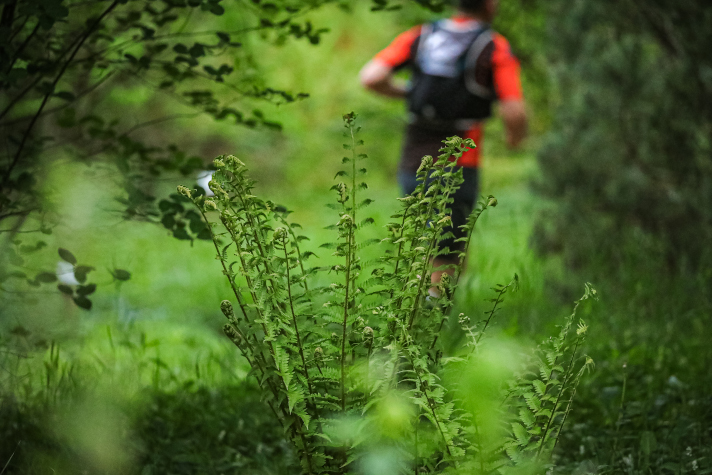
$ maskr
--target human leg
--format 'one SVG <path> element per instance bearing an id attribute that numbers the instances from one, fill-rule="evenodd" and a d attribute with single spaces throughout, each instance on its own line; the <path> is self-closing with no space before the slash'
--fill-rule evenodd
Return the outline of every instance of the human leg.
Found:
<path id="1" fill-rule="evenodd" d="M 462 229 L 473 210 L 476 202 L 478 191 L 478 168 L 463 168 L 463 183 L 454 194 L 451 209 L 452 226 L 444 231 L 451 232 L 453 236 L 445 238 L 440 241 L 440 249 L 448 249 L 433 260 L 433 271 L 431 275 L 432 291 L 436 294 L 438 285 L 441 281 L 443 274 L 454 275 L 456 266 L 460 265 L 464 266 L 466 262 L 460 262 L 460 255 L 467 243 L 457 240 L 466 236 L 466 232 Z"/>

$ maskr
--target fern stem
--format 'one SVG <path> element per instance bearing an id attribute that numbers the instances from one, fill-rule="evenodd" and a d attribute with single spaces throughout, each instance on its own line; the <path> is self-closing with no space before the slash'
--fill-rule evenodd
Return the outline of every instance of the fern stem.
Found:
<path id="1" fill-rule="evenodd" d="M 340 368 L 341 370 L 341 379 L 340 383 L 341 387 L 341 407 L 342 411 L 345 411 L 345 370 L 346 348 L 347 327 L 348 315 L 350 304 L 350 297 L 349 293 L 350 287 L 351 257 L 351 242 L 353 231 L 352 227 L 349 227 L 348 242 L 346 261 L 346 282 L 344 306 L 344 313 L 342 325 L 341 354 Z"/>
<path id="2" fill-rule="evenodd" d="M 231 229 L 226 226 L 226 227 L 237 247 L 237 251 L 236 254 L 239 258 L 250 293 L 255 303 L 259 301 L 258 297 L 255 291 L 255 286 L 249 275 L 249 268 L 240 250 L 240 240 L 239 236 L 235 235 Z M 269 333 L 269 332 L 264 322 L 265 317 L 260 306 L 256 304 L 256 308 L 262 322 L 261 326 L 266 337 Z M 233 290 L 237 295 L 241 295 L 229 274 L 227 270 L 225 270 L 226 274 L 230 280 L 233 286 Z M 259 354 L 265 367 L 269 366 L 269 364 L 260 350 Z M 247 316 L 243 306 L 245 304 L 241 304 L 241 308 L 245 317 L 246 322 L 250 325 L 252 324 Z M 279 397 L 279 393 L 275 387 L 270 383 L 271 388 L 275 397 Z M 256 336 L 253 333 L 252 338 L 256 346 L 260 346 Z M 271 366 L 276 366 L 276 360 L 274 360 L 274 351 L 270 347 L 270 353 L 275 363 Z M 271 347 L 271 343 L 268 345 Z"/>
<path id="3" fill-rule="evenodd" d="M 290 278 L 289 261 L 285 236 L 283 241 L 286 266 L 286 275 L 288 296 L 291 314 L 300 356 L 302 361 L 303 369 L 311 401 L 318 424 L 321 426 L 319 413 L 311 381 L 305 356 L 304 355 L 303 347 L 300 336 L 296 314 L 293 303 Z"/>
<path id="4" fill-rule="evenodd" d="M 454 302 L 455 293 L 458 287 L 459 281 L 465 265 L 465 259 L 468 254 L 471 242 L 471 238 L 475 228 L 476 223 L 482 214 L 489 206 L 489 201 L 481 200 L 481 208 L 476 209 L 470 217 L 472 222 L 462 226 L 467 226 L 467 232 L 464 249 L 459 255 L 460 260 L 455 270 L 452 280 L 451 291 L 446 304 L 443 308 L 443 315 L 447 315 Z M 430 347 L 431 350 L 436 344 L 440 332 L 446 320 L 443 318 L 437 331 L 433 342 Z"/>
<path id="5" fill-rule="evenodd" d="M 261 387 L 266 376 L 255 356 L 255 358 L 251 359 L 248 353 L 239 346 L 235 341 L 231 339 L 235 345 L 240 351 L 243 356 L 247 361 L 250 366 L 254 368 L 258 368 L 262 374 L 263 378 L 258 380 Z M 271 401 L 266 401 L 268 405 L 272 411 L 282 427 L 284 428 L 284 423 L 282 419 L 277 412 L 273 405 Z M 235 325 L 232 326 L 239 334 L 243 340 L 247 341 L 245 337 L 243 332 Z"/>
<path id="6" fill-rule="evenodd" d="M 227 229 L 237 246 L 238 246 L 237 253 L 240 259 L 247 278 L 249 279 L 248 275 L 249 275 L 247 263 L 244 260 L 240 251 L 239 244 L 239 237 L 236 241 L 236 237 L 230 228 L 226 226 Z M 245 204 L 241 193 L 238 193 L 243 204 L 243 209 L 245 209 L 245 214 L 250 222 L 250 225 L 254 231 L 257 227 L 251 219 L 251 215 L 250 211 Z M 267 345 L 270 355 L 274 363 L 272 366 L 276 367 L 277 363 L 276 354 L 272 342 L 268 340 Z M 268 377 L 267 382 L 275 398 L 279 401 L 280 392 L 274 385 L 271 380 L 272 379 Z M 261 325 L 266 337 L 270 336 L 269 335 L 269 331 L 264 322 L 264 315 L 263 315 L 259 305 L 256 305 L 262 320 Z M 236 294 L 236 297 L 240 295 L 239 291 L 238 291 L 233 279 L 230 278 L 230 274 L 228 270 L 224 267 L 225 272 L 231 282 L 233 286 L 233 290 Z M 259 240 L 259 236 L 255 235 L 255 239 L 257 239 L 260 250 L 262 254 L 265 258 L 265 266 L 266 264 L 266 256 Z M 278 379 L 282 387 L 286 390 L 287 386 L 284 381 L 284 377 L 281 377 Z M 257 295 L 252 290 L 252 294 L 256 304 L 258 303 Z M 270 366 L 264 358 L 264 355 L 261 356 L 266 367 Z M 285 411 L 284 408 L 280 408 L 285 415 L 289 413 L 289 410 Z M 248 280 L 248 284 L 253 290 L 255 285 L 250 285 Z M 222 257 L 219 252 L 219 247 L 218 252 L 222 263 Z M 231 208 L 236 217 L 238 214 Z M 217 249 L 217 244 L 215 243 L 215 239 L 213 239 L 214 243 Z M 253 335 L 254 340 L 257 341 L 255 335 Z M 239 189 L 237 184 L 235 184 L 236 189 Z M 263 374 L 267 373 L 263 370 L 262 370 Z M 273 290 L 275 287 L 273 282 L 273 284 Z M 310 471 L 311 474 L 311 468 Z"/>
<path id="7" fill-rule="evenodd" d="M 556 364 L 562 355 L 560 351 L 565 341 L 574 319 L 578 307 L 583 299 L 588 298 L 585 296 L 576 301 L 571 315 L 567 319 L 566 323 L 562 329 L 558 341 L 558 346 L 555 342 L 554 347 L 557 353 L 558 353 L 552 365 L 547 381 L 551 381 L 555 370 Z M 537 460 L 542 450 L 546 435 L 554 415 L 555 409 L 561 395 L 561 391 L 557 397 L 557 401 L 554 406 L 554 411 L 547 422 L 547 426 L 542 437 L 542 442 L 535 458 Z M 547 382 L 542 398 L 547 394 L 552 385 Z M 576 338 L 576 346 L 574 350 L 574 356 L 580 339 Z M 541 411 L 542 407 L 534 413 L 535 419 Z M 565 384 L 562 384 L 562 391 L 565 386 Z M 570 368 L 567 371 L 567 375 Z"/>
<path id="8" fill-rule="evenodd" d="M 312 394 L 311 382 L 309 377 L 307 363 L 304 354 L 297 321 L 296 313 L 294 307 L 291 289 L 290 275 L 288 255 L 286 245 L 286 241 L 284 244 L 284 252 L 286 264 L 286 284 L 291 315 L 300 356 L 302 363 L 310 394 Z"/>
<path id="9" fill-rule="evenodd" d="M 307 280 L 306 278 L 307 276 L 303 263 L 301 250 L 296 235 L 290 226 L 286 226 L 292 236 L 293 240 L 292 243 L 297 253 L 297 257 L 301 272 L 302 276 L 301 282 L 304 289 L 307 294 L 309 292 Z"/>
<path id="10" fill-rule="evenodd" d="M 547 435 L 556 415 L 556 410 L 559 404 L 559 402 L 563 394 L 566 390 L 566 383 L 568 382 L 571 371 L 578 347 L 580 342 L 580 338 L 576 338 L 576 341 L 572 355 L 563 380 L 561 384 L 561 388 L 558 393 L 552 409 L 552 413 L 549 418 L 542 436 L 541 442 L 535 460 L 538 460 L 541 453 L 542 453 L 546 440 Z"/>
<path id="11" fill-rule="evenodd" d="M 458 287 L 460 277 L 465 265 L 465 259 L 468 254 L 470 246 L 472 234 L 473 235 L 476 223 L 481 215 L 489 206 L 489 202 L 483 200 L 481 203 L 481 208 L 476 209 L 471 216 L 472 224 L 468 223 L 468 230 L 465 242 L 465 248 L 460 254 L 460 261 L 455 270 L 455 273 L 452 280 L 451 292 L 446 304 L 442 309 L 443 317 L 440 323 L 438 329 L 428 350 L 432 350 L 435 346 L 438 340 L 446 319 L 445 317 L 453 305 L 455 293 Z"/>
<path id="12" fill-rule="evenodd" d="M 352 165 L 351 208 L 350 211 L 344 202 L 342 202 L 343 209 L 345 214 L 350 214 L 350 223 L 347 219 L 345 223 L 348 227 L 347 242 L 344 311 L 342 326 L 340 370 L 340 384 L 341 406 L 342 411 L 345 411 L 346 405 L 345 373 L 346 351 L 346 343 L 349 311 L 352 297 L 350 290 L 356 285 L 351 276 L 354 257 L 354 252 L 355 242 L 354 229 L 356 225 L 356 158 L 355 149 L 356 145 L 353 126 L 353 123 L 347 123 L 351 137 Z"/>
<path id="13" fill-rule="evenodd" d="M 415 364 L 415 361 L 412 355 L 407 351 L 405 352 L 415 375 L 418 381 L 418 387 L 423 393 L 430 409 L 437 428 L 445 444 L 445 447 L 448 455 L 452 457 L 452 453 L 450 448 L 450 444 L 443 430 L 435 409 L 435 399 L 428 396 L 428 392 L 427 387 L 423 384 L 423 380 Z"/>
<path id="14" fill-rule="evenodd" d="M 435 410 L 435 406 L 434 399 L 428 396 L 427 389 L 422 387 L 422 380 L 419 374 L 415 371 L 424 394 L 428 402 L 428 406 L 430 409 L 437 428 L 445 444 L 446 450 L 449 456 L 452 456 L 452 453 L 450 449 L 450 443 L 445 435 L 438 417 Z"/>
<path id="15" fill-rule="evenodd" d="M 272 277 L 272 272 L 268 263 L 268 255 L 263 246 L 263 242 L 266 242 L 266 239 L 262 233 L 262 228 L 261 223 L 257 220 L 253 214 L 253 209 L 246 204 L 244 196 L 249 194 L 247 190 L 241 189 L 236 186 L 239 192 L 237 194 L 242 204 L 246 216 L 248 220 L 249 228 L 252 230 L 255 242 L 260 252 L 268 279 L 272 288 L 273 294 L 276 289 L 276 285 Z"/>
<path id="16" fill-rule="evenodd" d="M 559 434 L 555 440 L 552 449 L 552 453 L 555 449 L 557 444 L 560 437 L 561 427 L 562 429 L 570 412 L 577 389 L 580 378 L 584 371 L 586 367 L 585 363 L 584 365 L 578 373 L 572 385 L 572 392 L 567 404 L 566 410 L 565 410 L 563 418 L 560 424 Z"/>
<path id="17" fill-rule="evenodd" d="M 436 241 L 439 234 L 438 232 L 442 230 L 441 227 L 436 228 L 434 237 L 430 241 L 424 262 L 425 262 L 424 266 L 421 270 L 421 275 L 415 296 L 415 298 L 409 319 L 407 330 L 409 333 L 411 329 L 423 298 L 423 286 L 425 282 L 430 274 L 432 263 L 430 257 L 432 250 L 434 241 Z"/>
<path id="18" fill-rule="evenodd" d="M 404 245 L 404 241 L 402 240 L 404 236 L 406 223 L 409 210 L 412 206 L 412 203 L 409 203 L 404 210 L 401 225 L 399 238 L 396 240 L 400 241 L 399 244 L 394 267 L 393 276 L 397 277 L 399 266 L 402 259 L 402 253 Z M 392 300 L 394 293 L 395 289 L 391 288 L 390 297 Z"/>
<path id="19" fill-rule="evenodd" d="M 356 178 L 356 144 L 353 126 L 352 124 L 349 128 L 351 138 L 352 164 L 352 175 L 351 173 L 352 183 L 351 198 L 352 204 L 350 212 L 353 219 L 354 225 L 356 225 L 356 213 L 357 209 L 356 200 L 357 191 Z"/>
<path id="20" fill-rule="evenodd" d="M 426 213 L 419 215 L 412 232 L 413 239 L 412 237 L 410 244 L 410 248 L 411 250 L 417 247 L 417 238 L 422 235 L 429 222 L 433 208 L 433 200 L 431 199 Z M 437 191 L 433 192 L 432 186 L 439 187 L 440 183 L 439 180 L 434 182 L 429 186 L 427 182 L 432 171 L 436 168 L 434 164 L 423 170 L 422 174 L 419 178 L 423 181 L 417 186 L 422 187 L 417 197 L 419 205 L 422 199 L 430 195 L 437 195 Z M 407 269 L 411 269 L 410 265 Z"/>
<path id="21" fill-rule="evenodd" d="M 303 431 L 300 429 L 299 434 L 302 444 L 304 448 L 304 452 L 307 462 L 308 469 L 308 473 L 311 475 L 313 472 L 311 456 L 311 452 L 308 448 L 307 441 Z M 297 420 L 299 423 L 300 427 L 303 427 L 303 422 L 297 416 Z"/>
<path id="22" fill-rule="evenodd" d="M 209 231 L 219 259 L 223 268 L 223 274 L 227 277 L 242 313 L 248 325 L 252 325 L 245 306 L 244 300 L 223 258 L 217 242 L 216 237 L 208 220 L 203 210 L 200 206 L 196 206 L 207 225 Z M 266 378 L 266 373 L 265 369 L 268 365 L 261 351 L 255 351 L 260 347 L 255 335 L 252 335 L 255 346 L 252 349 L 256 363 L 262 357 L 263 364 L 255 365 Z M 276 388 L 272 385 L 270 380 L 267 380 L 273 393 L 276 398 L 280 395 Z M 241 256 L 239 249 L 239 242 L 235 240 L 235 237 L 229 229 L 228 230 L 238 249 L 237 254 Z M 246 344 L 250 344 L 248 339 L 244 338 Z M 243 268 L 245 268 L 243 259 Z"/>
<path id="23" fill-rule="evenodd" d="M 242 296 L 228 268 L 217 243 L 217 239 L 214 233 L 210 222 L 202 208 L 196 205 L 210 233 L 212 241 L 216 250 L 218 258 L 222 266 L 224 275 L 228 278 L 229 283 L 239 305 L 242 313 L 246 321 L 250 323 Z M 235 245 L 239 247 L 239 245 L 236 241 Z"/>
<path id="24" fill-rule="evenodd" d="M 441 224 L 436 224 L 431 230 L 431 237 L 428 244 L 428 248 L 424 257 L 424 266 L 420 272 L 420 281 L 415 295 L 415 299 L 408 323 L 408 332 L 411 329 L 413 324 L 422 299 L 423 287 L 432 269 L 433 252 L 437 245 L 444 226 Z M 434 212 L 439 209 L 439 213 L 445 214 L 447 200 L 452 191 L 453 183 L 452 179 L 444 183 L 443 177 L 440 177 L 432 182 L 426 194 L 432 189 L 434 190 L 426 214 L 427 218 L 424 222 L 426 227 Z M 438 162 L 445 160 L 451 155 L 447 149 L 439 158 Z M 441 196 L 440 206 L 436 209 L 435 196 Z M 448 167 L 447 163 L 441 166 L 443 171 Z M 454 166 L 449 166 L 451 171 Z"/>
<path id="25" fill-rule="evenodd" d="M 510 282 L 507 286 L 503 287 L 498 293 L 493 306 L 489 313 L 484 326 L 482 330 L 479 334 L 475 341 L 476 346 L 478 344 L 485 332 L 496 311 L 499 304 L 503 301 L 502 297 L 512 283 Z"/>
<path id="26" fill-rule="evenodd" d="M 402 310 L 401 307 L 407 294 L 407 286 L 410 279 L 410 273 L 414 263 L 419 257 L 419 253 L 413 253 L 413 257 L 408 264 L 404 281 L 399 293 L 400 297 L 396 301 L 395 306 L 397 310 Z M 433 200 L 431 200 L 426 213 L 420 221 L 424 223 L 423 229 L 425 229 L 434 209 Z M 421 281 L 419 284 L 415 299 L 413 303 L 415 312 L 417 309 L 417 302 L 422 284 L 422 280 L 426 278 L 427 274 L 424 272 L 427 268 L 422 268 L 420 271 Z M 421 233 L 419 224 L 417 224 L 412 233 L 414 237 L 411 239 L 410 248 L 411 251 L 417 247 L 417 238 L 414 236 L 419 236 Z M 409 318 L 408 330 L 410 330 L 414 316 L 412 312 Z M 431 169 L 427 169 L 427 173 L 429 173 Z M 428 178 L 426 173 L 426 177 L 424 180 Z"/>

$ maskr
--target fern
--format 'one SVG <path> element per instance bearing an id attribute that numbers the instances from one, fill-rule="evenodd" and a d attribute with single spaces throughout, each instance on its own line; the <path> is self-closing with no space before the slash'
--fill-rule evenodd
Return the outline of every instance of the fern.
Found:
<path id="1" fill-rule="evenodd" d="M 557 338 L 550 338 L 541 344 L 520 375 L 513 383 L 508 395 L 511 414 L 509 435 L 506 450 L 512 461 L 516 464 L 532 461 L 544 464 L 548 462 L 555 446 L 562 428 L 571 409 L 577 386 L 582 375 L 593 366 L 593 360 L 580 352 L 588 328 L 581 318 L 576 322 L 576 312 L 580 303 L 590 298 L 597 299 L 596 290 L 589 284 L 585 284 L 585 294 L 576 302 L 573 313 L 567 318 Z"/>
<path id="2" fill-rule="evenodd" d="M 579 353 L 586 326 L 574 327 L 574 311 L 557 338 L 540 346 L 527 372 L 513 383 L 502 409 L 509 422 L 506 439 L 486 442 L 481 433 L 482 414 L 470 410 L 442 378 L 448 365 L 460 360 L 477 366 L 482 337 L 493 321 L 506 292 L 516 289 L 519 278 L 494 288 L 493 306 L 484 320 L 470 327 L 468 317 L 460 314 L 459 321 L 468 338 L 463 358 L 444 357 L 439 337 L 451 311 L 470 238 L 482 213 L 498 203 L 492 195 L 481 199 L 464 227 L 464 248 L 452 278 L 442 278 L 439 299 L 427 301 L 433 258 L 450 251 L 439 246 L 449 224 L 452 195 L 463 180 L 455 159 L 475 143 L 455 137 L 445 140 L 437 158 L 425 157 L 417 173 L 420 183 L 413 194 L 401 199 L 401 209 L 387 226 L 388 235 L 380 241 L 363 239 L 360 232 L 374 220 L 362 217 L 362 210 L 373 201 L 362 196 L 368 186 L 361 180 L 367 170 L 360 165 L 367 157 L 359 152 L 358 128 L 353 113 L 344 116 L 347 156 L 334 186 L 335 240 L 321 245 L 333 253 L 335 264 L 310 268 L 305 264 L 314 254 L 299 245 L 308 238 L 297 233 L 301 226 L 288 221 L 289 211 L 254 195 L 245 164 L 232 155 L 215 159 L 216 172 L 210 184 L 212 199 L 179 186 L 179 192 L 194 203 L 208 226 L 223 273 L 228 280 L 235 304 L 225 299 L 220 307 L 227 320 L 223 330 L 249 363 L 262 390 L 264 400 L 279 421 L 298 456 L 303 474 L 352 473 L 372 443 L 390 447 L 415 474 L 453 471 L 488 473 L 530 460 L 546 460 L 556 442 L 587 361 L 581 366 Z M 362 261 L 363 249 L 378 242 L 383 250 L 375 260 Z M 396 423 L 398 437 L 387 428 Z M 588 287 L 584 299 L 596 294 Z"/>

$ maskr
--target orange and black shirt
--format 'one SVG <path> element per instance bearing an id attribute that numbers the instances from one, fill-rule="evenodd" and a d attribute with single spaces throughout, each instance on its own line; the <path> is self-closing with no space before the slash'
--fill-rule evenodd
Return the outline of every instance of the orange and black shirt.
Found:
<path id="1" fill-rule="evenodd" d="M 508 42 L 502 35 L 493 32 L 491 36 L 492 44 L 491 54 L 487 56 L 490 62 L 492 91 L 495 100 L 519 100 L 523 98 L 521 83 L 519 62 L 512 53 Z M 418 43 L 427 25 L 419 25 L 401 34 L 387 47 L 373 58 L 394 70 L 414 67 L 414 57 L 418 49 Z M 406 133 L 403 155 L 400 166 L 409 169 L 416 169 L 423 155 L 437 155 L 440 141 L 445 137 L 436 130 L 426 130 L 409 127 Z M 450 135 L 457 134 L 474 140 L 478 147 L 467 151 L 457 162 L 464 167 L 478 167 L 480 159 L 480 149 L 483 136 L 483 122 L 479 121 L 460 130 L 446 131 Z M 454 32 L 471 30 L 480 28 L 479 22 L 467 16 L 456 16 L 440 22 L 444 27 Z"/>

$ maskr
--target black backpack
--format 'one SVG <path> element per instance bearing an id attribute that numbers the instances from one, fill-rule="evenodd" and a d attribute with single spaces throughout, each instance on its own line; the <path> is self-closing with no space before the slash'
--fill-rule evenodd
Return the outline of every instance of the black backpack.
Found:
<path id="1" fill-rule="evenodd" d="M 491 59 L 494 48 L 491 29 L 485 24 L 473 29 L 460 31 L 447 28 L 447 23 L 443 20 L 434 23 L 423 25 L 419 38 L 413 45 L 411 66 L 413 73 L 408 94 L 408 108 L 415 122 L 443 123 L 466 120 L 480 120 L 492 116 L 492 103 L 495 99 L 492 76 Z"/>

